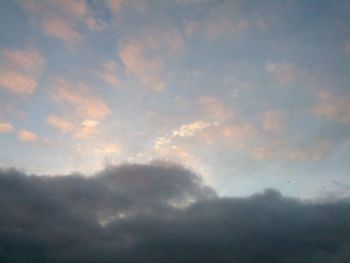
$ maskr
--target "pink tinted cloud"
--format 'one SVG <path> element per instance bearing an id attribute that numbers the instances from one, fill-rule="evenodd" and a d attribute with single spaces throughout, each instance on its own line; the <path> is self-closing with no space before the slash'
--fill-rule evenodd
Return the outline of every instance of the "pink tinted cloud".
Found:
<path id="1" fill-rule="evenodd" d="M 22 141 L 23 142 L 37 142 L 39 140 L 39 136 L 34 133 L 24 129 L 17 131 L 17 135 L 18 139 Z"/>
<path id="2" fill-rule="evenodd" d="M 1 66 L 0 71 L 0 87 L 10 92 L 18 94 L 31 94 L 36 88 L 38 86 L 37 79 L 43 68 L 46 62 L 38 50 L 32 49 L 19 50 L 17 49 L 6 49 L 1 52 L 2 61 L 0 62 Z"/>
<path id="3" fill-rule="evenodd" d="M 57 17 L 52 17 L 54 18 L 49 18 L 45 19 L 42 23 L 42 27 L 44 31 L 46 34 L 51 36 L 65 41 L 71 44 L 75 44 L 81 40 L 82 36 L 79 32 L 75 30 L 74 25 L 73 23 L 68 21 L 63 18 Z"/>
<path id="4" fill-rule="evenodd" d="M 311 110 L 314 115 L 326 118 L 337 122 L 344 123 L 350 123 L 350 97 L 348 94 L 344 95 L 335 94 L 328 90 L 323 90 L 318 93 L 317 98 L 317 102 L 315 106 Z"/>
<path id="5" fill-rule="evenodd" d="M 55 101 L 60 102 L 67 103 L 73 107 L 76 114 L 80 117 L 84 119 L 95 119 L 99 120 L 104 118 L 111 113 L 110 109 L 102 99 L 91 93 L 90 89 L 85 84 L 79 83 L 71 83 L 64 79 L 57 79 L 55 82 L 54 89 L 52 93 L 52 96 Z"/>
<path id="6" fill-rule="evenodd" d="M 265 112 L 263 117 L 262 126 L 263 130 L 268 131 L 266 132 L 278 133 L 282 132 L 285 128 L 285 125 L 282 112 L 281 111 L 269 110 Z"/>
<path id="7" fill-rule="evenodd" d="M 38 84 L 35 78 L 32 77 L 27 75 L 12 71 L 4 71 L 0 72 L 0 87 L 10 92 L 18 94 L 31 94 L 36 88 Z"/>
<path id="8" fill-rule="evenodd" d="M 135 76 L 147 87 L 156 91 L 162 91 L 166 89 L 166 82 L 164 78 L 164 67 L 168 61 L 180 52 L 183 46 L 183 39 L 179 32 L 173 28 L 153 28 L 144 31 L 132 38 L 125 39 L 120 46 L 118 52 L 126 68 L 127 72 Z"/>
<path id="9" fill-rule="evenodd" d="M 0 122 L 0 133 L 9 133 L 15 130 L 14 129 L 14 128 L 11 123 L 5 122 Z"/>

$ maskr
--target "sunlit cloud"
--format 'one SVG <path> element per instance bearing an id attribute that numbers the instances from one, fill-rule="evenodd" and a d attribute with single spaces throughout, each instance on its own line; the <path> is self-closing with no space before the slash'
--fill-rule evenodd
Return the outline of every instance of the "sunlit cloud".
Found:
<path id="1" fill-rule="evenodd" d="M 51 94 L 54 100 L 58 102 L 68 103 L 70 105 L 75 109 L 75 112 L 79 117 L 98 120 L 106 118 L 111 112 L 111 110 L 103 100 L 96 96 L 92 94 L 88 86 L 82 83 L 71 83 L 64 79 L 57 79 L 55 82 L 55 86 L 53 91 Z"/>
<path id="2" fill-rule="evenodd" d="M 210 126 L 210 124 L 203 121 L 197 121 L 192 123 L 183 125 L 178 129 L 173 131 L 173 136 L 188 137 L 193 136 L 197 133 Z"/>
<path id="3" fill-rule="evenodd" d="M 0 71 L 0 87 L 10 92 L 17 94 L 31 94 L 37 88 L 38 84 L 37 79 L 43 68 L 45 64 L 45 60 L 44 59 L 38 50 L 32 49 L 19 50 L 15 49 L 6 49 L 1 52 L 2 59 Z"/>
<path id="4" fill-rule="evenodd" d="M 317 116 L 323 117 L 337 122 L 344 123 L 350 123 L 350 96 L 346 95 L 345 96 L 337 95 L 330 91 L 325 90 L 318 92 L 318 101 L 312 109 L 312 113 Z"/>
<path id="5" fill-rule="evenodd" d="M 45 33 L 51 36 L 65 41 L 69 43 L 74 44 L 81 40 L 82 36 L 79 32 L 75 30 L 74 26 L 68 21 L 63 18 L 55 17 L 53 18 L 49 18 L 44 20 L 42 24 L 43 29 Z"/>
<path id="6" fill-rule="evenodd" d="M 0 86 L 6 90 L 13 93 L 20 94 L 30 94 L 36 89 L 38 85 L 37 81 L 33 77 L 19 73 L 11 71 L 2 71 L 0 74 Z"/>
<path id="7" fill-rule="evenodd" d="M 164 74 L 163 69 L 168 59 L 179 53 L 183 45 L 183 39 L 179 32 L 173 28 L 161 28 L 159 29 L 153 29 L 147 30 L 138 35 L 137 37 L 125 39 L 119 48 L 119 55 L 125 65 L 128 72 L 134 75 L 147 87 L 156 91 L 164 91 L 166 88 L 166 81 L 163 76 Z"/>
<path id="8" fill-rule="evenodd" d="M 14 129 L 14 128 L 11 123 L 5 122 L 1 122 L 0 120 L 0 133 L 9 133 L 13 131 Z"/>
<path id="9" fill-rule="evenodd" d="M 71 131 L 72 129 L 73 131 L 74 126 L 71 122 L 61 117 L 57 116 L 49 116 L 47 120 L 47 123 L 51 126 L 55 128 L 60 130 L 61 132 L 66 133 Z"/>
<path id="10" fill-rule="evenodd" d="M 228 120 L 234 118 L 234 113 L 225 106 L 220 99 L 217 98 L 212 96 L 203 96 L 205 97 L 201 97 L 198 99 L 198 103 L 200 107 L 202 112 L 209 118 L 210 118 L 215 122 L 216 122 L 220 123 Z"/>
<path id="11" fill-rule="evenodd" d="M 30 142 L 35 142 L 39 141 L 39 136 L 36 134 L 30 131 L 24 129 L 17 131 L 17 136 L 20 141 L 27 143 L 27 142 L 32 143 Z"/>

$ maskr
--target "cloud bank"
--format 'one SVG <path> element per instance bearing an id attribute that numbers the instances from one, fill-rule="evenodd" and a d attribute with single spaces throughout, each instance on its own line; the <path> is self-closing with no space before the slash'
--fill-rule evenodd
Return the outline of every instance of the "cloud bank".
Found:
<path id="1" fill-rule="evenodd" d="M 335 263 L 350 262 L 350 201 L 346 200 L 329 203 L 307 203 L 285 197 L 274 190 L 267 190 L 263 193 L 244 198 L 222 198 L 217 196 L 214 190 L 204 185 L 199 176 L 177 165 L 159 162 L 146 165 L 131 165 L 111 166 L 92 177 L 77 174 L 55 177 L 28 175 L 13 169 L 0 169 L 0 261 L 5 263 L 10 262 L 195 262 L 280 262 Z"/>

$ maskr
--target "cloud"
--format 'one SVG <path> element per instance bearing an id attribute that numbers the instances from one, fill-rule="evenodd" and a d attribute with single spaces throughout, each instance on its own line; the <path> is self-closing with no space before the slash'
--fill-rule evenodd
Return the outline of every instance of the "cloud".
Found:
<path id="1" fill-rule="evenodd" d="M 295 81 L 297 74 L 295 66 L 291 64 L 285 63 L 274 63 L 268 62 L 265 67 L 266 71 L 270 74 L 275 81 L 282 86 L 287 86 L 291 84 Z"/>
<path id="2" fill-rule="evenodd" d="M 86 2 L 83 0 L 53 0 L 52 2 L 57 6 L 61 8 L 64 12 L 68 13 L 72 13 L 74 15 L 79 16 L 83 16 L 87 14 L 88 12 L 88 8 Z"/>
<path id="3" fill-rule="evenodd" d="M 33 77 L 29 76 L 19 73 L 11 71 L 2 71 L 0 74 L 0 86 L 6 90 L 12 93 L 21 94 L 31 94 L 36 88 L 38 84 L 36 80 Z"/>
<path id="4" fill-rule="evenodd" d="M 350 56 L 350 41 L 347 41 L 344 45 L 344 52 L 345 54 Z"/>
<path id="5" fill-rule="evenodd" d="M 109 8 L 115 13 L 117 13 L 121 10 L 123 2 L 125 1 L 123 0 L 106 0 L 106 3 Z"/>
<path id="6" fill-rule="evenodd" d="M 254 160 L 278 160 L 301 161 L 311 161 L 320 159 L 330 152 L 332 145 L 331 143 L 327 141 L 321 140 L 311 143 L 311 145 L 301 147 L 301 146 L 290 145 L 286 141 L 282 140 L 273 140 L 266 143 L 258 146 L 254 146 L 250 148 L 250 153 Z"/>
<path id="7" fill-rule="evenodd" d="M 263 117 L 262 126 L 263 130 L 267 131 L 268 132 L 278 133 L 282 132 L 285 128 L 284 120 L 283 119 L 283 115 L 281 111 L 269 110 L 265 112 Z"/>
<path id="8" fill-rule="evenodd" d="M 214 122 L 221 123 L 230 119 L 234 118 L 234 114 L 229 109 L 225 107 L 221 100 L 216 97 L 212 96 L 203 96 L 198 99 L 198 103 L 200 107 L 202 112 L 208 117 L 214 121 Z"/>
<path id="9" fill-rule="evenodd" d="M 57 177 L 29 176 L 15 170 L 0 169 L 0 219 L 1 225 L 0 234 L 1 262 L 116 262 L 248 262 L 275 263 L 279 262 L 338 263 L 350 262 L 350 232 L 349 226 L 350 216 L 350 200 L 341 200 L 328 203 L 305 202 L 285 197 L 276 191 L 270 190 L 245 198 L 221 198 L 216 196 L 214 191 L 203 184 L 198 176 L 179 166 L 166 163 L 155 163 L 148 165 L 124 165 L 116 167 L 109 167 L 92 177 L 76 175 Z"/>
<path id="10" fill-rule="evenodd" d="M 118 64 L 112 61 L 107 61 L 109 62 L 104 63 L 101 70 L 95 71 L 95 74 L 105 82 L 110 85 L 115 86 L 117 86 L 120 82 L 117 76 L 119 67 Z"/>
<path id="11" fill-rule="evenodd" d="M 257 131 L 255 127 L 253 125 L 249 124 L 233 124 L 229 125 L 224 125 L 221 129 L 221 134 L 225 139 L 229 139 L 229 141 L 240 142 L 244 142 L 248 140 L 253 138 L 256 135 Z"/>
<path id="12" fill-rule="evenodd" d="M 141 33 L 137 36 L 132 38 L 126 39 L 122 42 L 118 50 L 119 55 L 125 66 L 128 73 L 135 75 L 145 86 L 156 91 L 163 91 L 166 87 L 166 82 L 163 76 L 165 74 L 163 69 L 166 63 L 172 58 L 179 53 L 183 46 L 183 39 L 179 32 L 174 28 L 152 28 Z"/>
<path id="13" fill-rule="evenodd" d="M 60 130 L 61 132 L 66 133 L 70 131 L 74 128 L 74 125 L 72 123 L 65 119 L 61 117 L 57 116 L 49 116 L 47 119 L 47 123 L 51 126 L 55 128 Z"/>
<path id="14" fill-rule="evenodd" d="M 46 62 L 38 50 L 32 49 L 19 50 L 17 49 L 5 49 L 1 51 L 0 74 L 0 87 L 12 93 L 19 94 L 30 94 L 37 88 L 38 84 L 37 79 L 43 68 Z"/>
<path id="15" fill-rule="evenodd" d="M 111 112 L 111 110 L 105 102 L 101 99 L 92 94 L 88 86 L 82 83 L 72 83 L 64 79 L 56 79 L 53 91 L 51 95 L 55 101 L 65 103 L 73 107 L 77 116 L 84 119 L 101 120 L 107 117 Z"/>
<path id="16" fill-rule="evenodd" d="M 236 35 L 241 32 L 247 29 L 250 25 L 250 24 L 249 20 L 242 18 L 243 19 L 233 20 L 232 18 L 226 17 L 221 17 L 219 18 L 211 21 L 206 25 L 205 30 L 206 35 L 211 39 L 216 39 L 220 37 L 226 37 L 229 35 Z"/>
<path id="17" fill-rule="evenodd" d="M 45 33 L 51 36 L 65 41 L 71 44 L 75 44 L 81 40 L 82 36 L 79 32 L 75 30 L 73 24 L 63 18 L 55 17 L 51 18 L 49 18 L 45 19 L 42 23 L 42 27 Z"/>
<path id="18" fill-rule="evenodd" d="M 32 132 L 24 129 L 17 131 L 17 135 L 18 139 L 22 141 L 23 142 L 37 142 L 39 140 L 39 136 Z"/>
<path id="19" fill-rule="evenodd" d="M 350 122 L 350 97 L 348 94 L 340 95 L 335 94 L 330 91 L 324 90 L 319 92 L 317 96 L 318 100 L 315 106 L 311 109 L 313 114 L 317 116 L 323 117 L 340 123 L 344 123 L 349 124 Z"/>
<path id="20" fill-rule="evenodd" d="M 14 129 L 14 128 L 11 123 L 5 122 L 1 122 L 0 120 L 0 133 L 9 133 L 13 131 Z"/>
<path id="21" fill-rule="evenodd" d="M 211 126 L 210 123 L 209 123 L 202 121 L 197 121 L 192 123 L 183 125 L 178 129 L 173 131 L 173 136 L 188 137 L 193 136 L 197 133 Z"/>

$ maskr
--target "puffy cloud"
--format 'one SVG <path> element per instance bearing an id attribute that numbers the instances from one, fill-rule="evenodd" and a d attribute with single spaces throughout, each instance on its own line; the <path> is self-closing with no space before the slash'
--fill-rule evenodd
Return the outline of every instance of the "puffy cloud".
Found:
<path id="1" fill-rule="evenodd" d="M 134 75 L 146 86 L 156 91 L 163 91 L 166 87 L 166 83 L 163 76 L 164 75 L 163 68 L 168 59 L 179 53 L 183 45 L 183 39 L 179 32 L 173 28 L 158 28 L 160 29 L 153 28 L 145 31 L 133 38 L 125 39 L 120 46 L 118 51 L 119 55 L 127 69 L 128 72 Z"/>
<path id="2" fill-rule="evenodd" d="M 125 165 L 117 167 L 110 167 L 92 177 L 77 175 L 57 177 L 29 176 L 14 170 L 0 170 L 0 222 L 2 227 L 0 231 L 1 262 L 8 262 L 116 262 L 263 262 L 274 263 L 281 262 L 290 263 L 294 262 L 341 263 L 350 262 L 350 232 L 349 226 L 350 216 L 350 200 L 341 200 L 328 203 L 306 202 L 288 198 L 273 190 L 267 190 L 263 193 L 244 198 L 221 198 L 216 196 L 213 190 L 203 185 L 199 177 L 191 172 L 178 166 L 165 163 L 156 163 L 149 165 Z"/>
<path id="3" fill-rule="evenodd" d="M 36 80 L 36 79 L 31 76 L 26 75 L 19 73 L 11 71 L 3 71 L 1 72 L 0 73 L 0 86 L 6 90 L 13 93 L 20 94 L 31 94 L 36 88 L 38 84 Z"/>
<path id="4" fill-rule="evenodd" d="M 30 94 L 36 89 L 38 85 L 37 78 L 45 65 L 45 61 L 40 52 L 34 49 L 19 50 L 15 49 L 4 49 L 1 54 L 2 60 L 0 63 L 0 87 L 10 92 L 17 94 Z"/>
<path id="5" fill-rule="evenodd" d="M 173 136 L 188 137 L 192 136 L 201 131 L 204 129 L 208 128 L 210 125 L 209 123 L 202 121 L 197 121 L 192 123 L 183 125 L 178 129 L 173 131 Z"/>
<path id="6" fill-rule="evenodd" d="M 331 120 L 342 123 L 350 123 L 350 96 L 346 94 L 342 96 L 337 95 L 330 91 L 324 90 L 318 93 L 318 101 L 316 105 L 312 108 L 312 112 L 314 115 L 324 117 Z"/>
<path id="7" fill-rule="evenodd" d="M 97 97 L 91 93 L 89 89 L 86 85 L 81 83 L 79 84 L 71 83 L 64 79 L 57 79 L 55 82 L 55 86 L 51 96 L 58 102 L 68 103 L 68 104 L 73 106 L 77 115 L 82 118 L 87 119 L 99 120 L 103 119 L 111 113 L 110 109 L 103 100 Z"/>
<path id="8" fill-rule="evenodd" d="M 0 120 L 0 133 L 9 133 L 13 131 L 14 129 L 14 128 L 11 123 L 5 122 L 1 122 Z"/>
<path id="9" fill-rule="evenodd" d="M 32 132 L 24 129 L 17 131 L 17 135 L 18 139 L 22 141 L 23 142 L 37 142 L 39 140 L 39 136 Z"/>
<path id="10" fill-rule="evenodd" d="M 83 16 L 87 14 L 88 12 L 88 8 L 86 2 L 83 0 L 52 0 L 52 1 L 55 5 L 59 7 L 66 13 L 71 13 L 74 15 L 79 16 Z"/>
<path id="11" fill-rule="evenodd" d="M 6 61 L 7 66 L 13 68 L 11 69 L 17 70 L 23 73 L 33 74 L 40 73 L 42 70 L 46 62 L 39 51 L 34 49 L 21 50 L 11 49 L 5 49 L 2 53 L 3 56 Z"/>
<path id="12" fill-rule="evenodd" d="M 104 144 L 100 146 L 97 150 L 99 153 L 108 154 L 112 154 L 120 152 L 121 148 L 122 147 L 118 144 L 117 144 L 107 143 L 109 144 Z"/>
<path id="13" fill-rule="evenodd" d="M 42 26 L 43 29 L 45 33 L 51 36 L 65 41 L 71 44 L 74 44 L 78 42 L 82 37 L 82 35 L 77 31 L 75 29 L 73 24 L 63 18 L 58 17 L 54 17 L 52 18 L 48 18 L 43 21 Z"/>

